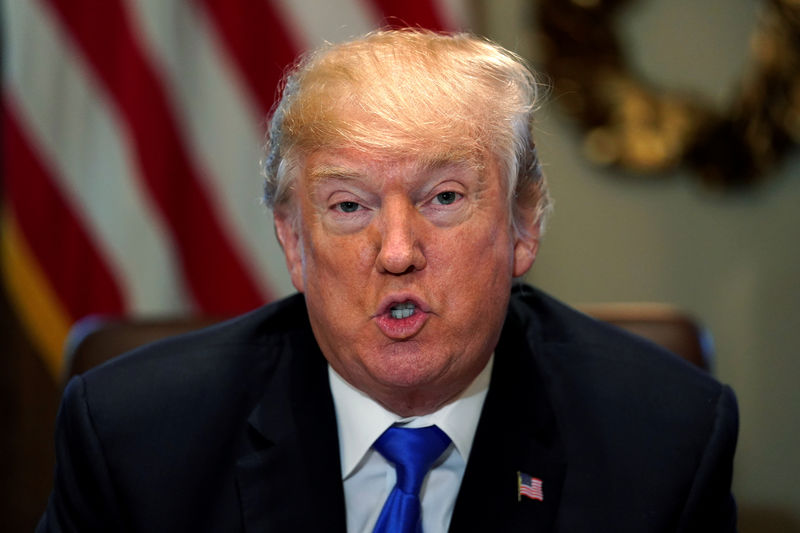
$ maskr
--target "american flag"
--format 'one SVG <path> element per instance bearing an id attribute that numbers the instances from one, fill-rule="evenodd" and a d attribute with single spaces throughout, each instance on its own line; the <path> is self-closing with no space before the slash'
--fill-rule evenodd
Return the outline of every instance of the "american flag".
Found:
<path id="1" fill-rule="evenodd" d="M 433 29 L 469 29 L 467 0 L 1 0 L 3 26 L 2 159 L 2 210 L 0 214 L 0 267 L 9 299 L 55 380 L 61 375 L 63 344 L 72 323 L 90 314 L 125 316 L 199 314 L 224 315 L 248 310 L 292 290 L 270 218 L 259 203 L 261 183 L 258 165 L 265 124 L 282 73 L 301 51 L 326 41 L 338 41 L 380 26 L 405 24 Z"/>
<path id="2" fill-rule="evenodd" d="M 518 500 L 521 500 L 521 496 L 536 500 L 543 501 L 542 480 L 521 472 L 517 472 L 518 484 Z"/>

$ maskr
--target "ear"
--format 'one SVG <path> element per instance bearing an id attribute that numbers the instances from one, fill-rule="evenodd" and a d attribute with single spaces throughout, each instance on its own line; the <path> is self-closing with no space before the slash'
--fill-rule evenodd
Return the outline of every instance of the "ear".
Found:
<path id="1" fill-rule="evenodd" d="M 518 277 L 522 276 L 530 269 L 534 262 L 538 251 L 540 231 L 538 224 L 522 235 L 517 235 L 514 245 L 514 255 L 513 276 Z"/>
<path id="2" fill-rule="evenodd" d="M 274 221 L 276 234 L 284 253 L 287 266 L 291 277 L 292 283 L 299 292 L 304 292 L 303 264 L 303 251 L 302 238 L 297 232 L 295 221 L 299 214 L 295 213 L 292 207 L 276 207 L 274 209 Z"/>

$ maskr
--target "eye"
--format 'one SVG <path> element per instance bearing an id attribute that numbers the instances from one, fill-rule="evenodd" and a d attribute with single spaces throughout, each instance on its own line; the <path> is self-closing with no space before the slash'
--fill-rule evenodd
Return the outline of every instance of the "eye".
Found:
<path id="1" fill-rule="evenodd" d="M 452 191 L 446 191 L 438 193 L 435 197 L 435 202 L 442 205 L 448 205 L 452 204 L 459 199 L 460 195 L 459 193 Z"/>
<path id="2" fill-rule="evenodd" d="M 336 207 L 341 211 L 345 213 L 352 213 L 357 211 L 361 206 L 357 202 L 349 201 L 345 201 L 337 204 L 336 203 Z"/>

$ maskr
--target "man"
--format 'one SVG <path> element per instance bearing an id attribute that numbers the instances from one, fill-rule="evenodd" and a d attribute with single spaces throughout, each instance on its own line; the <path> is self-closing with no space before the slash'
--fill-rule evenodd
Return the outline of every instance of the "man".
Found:
<path id="1" fill-rule="evenodd" d="M 549 201 L 530 133 L 537 83 L 518 57 L 477 37 L 405 30 L 381 32 L 311 53 L 291 71 L 271 121 L 266 170 L 266 196 L 298 295 L 221 325 L 141 349 L 73 380 L 66 390 L 59 419 L 55 488 L 39 531 L 419 531 L 556 531 L 567 532 L 734 531 L 736 511 L 729 487 L 738 420 L 733 392 L 676 358 L 647 343 L 585 317 L 532 288 L 512 283 L 533 265 Z"/>

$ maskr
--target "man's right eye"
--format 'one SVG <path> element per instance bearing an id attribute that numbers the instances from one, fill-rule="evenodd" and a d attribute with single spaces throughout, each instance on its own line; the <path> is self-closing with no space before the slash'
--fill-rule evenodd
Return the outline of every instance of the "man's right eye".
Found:
<path id="1" fill-rule="evenodd" d="M 358 203 L 350 201 L 344 201 L 346 202 L 341 202 L 336 205 L 342 212 L 347 213 L 352 213 L 358 210 L 360 206 Z"/>

